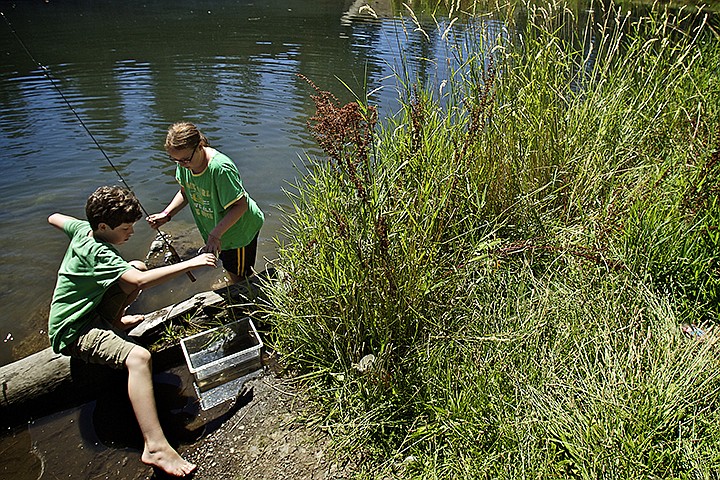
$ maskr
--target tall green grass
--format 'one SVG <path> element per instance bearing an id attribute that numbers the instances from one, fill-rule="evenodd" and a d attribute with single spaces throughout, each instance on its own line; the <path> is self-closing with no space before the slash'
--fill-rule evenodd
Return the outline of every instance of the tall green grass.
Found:
<path id="1" fill-rule="evenodd" d="M 514 35 L 489 47 L 481 30 L 469 36 L 480 44 L 455 46 L 456 65 L 442 94 L 436 85 L 418 85 L 402 72 L 398 80 L 406 86 L 403 114 L 382 120 L 367 101 L 344 105 L 308 80 L 318 111 L 308 124 L 328 158 L 307 160 L 308 176 L 289 195 L 292 205 L 284 214 L 286 242 L 279 247 L 278 280 L 268 285 L 268 316 L 273 328 L 272 342 L 291 371 L 305 383 L 319 407 L 317 420 L 359 463 L 358 477 L 376 478 L 713 478 L 720 467 L 720 368 L 714 326 L 718 316 L 720 119 L 720 49 L 714 30 L 691 14 L 659 12 L 641 19 L 614 10 L 590 15 L 575 29 L 578 14 L 556 4 L 526 4 L 522 15 L 510 7 L 506 21 Z M 705 335 L 687 339 L 679 328 L 685 323 L 702 325 Z"/>

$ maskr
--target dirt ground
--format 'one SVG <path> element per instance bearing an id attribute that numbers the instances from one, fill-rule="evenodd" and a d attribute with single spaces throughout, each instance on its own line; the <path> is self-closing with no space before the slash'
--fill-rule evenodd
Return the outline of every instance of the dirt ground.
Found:
<path id="1" fill-rule="evenodd" d="M 330 438 L 319 429 L 297 420 L 306 416 L 307 405 L 291 383 L 267 372 L 263 377 L 248 381 L 249 392 L 246 404 L 240 408 L 217 429 L 194 444 L 180 450 L 187 459 L 199 465 L 194 478 L 206 480 L 235 479 L 347 479 L 352 478 L 353 466 L 349 463 L 336 460 L 330 452 Z"/>

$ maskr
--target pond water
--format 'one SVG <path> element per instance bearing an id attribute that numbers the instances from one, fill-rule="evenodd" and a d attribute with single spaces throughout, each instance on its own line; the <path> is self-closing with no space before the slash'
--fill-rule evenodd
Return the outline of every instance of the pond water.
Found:
<path id="1" fill-rule="evenodd" d="M 425 46 L 419 37 L 396 20 L 351 15 L 358 7 L 335 0 L 197 1 L 127 1 L 119 2 L 67 1 L 1 3 L 2 10 L 10 25 L 0 19 L 0 166 L 0 193 L 5 207 L 0 211 L 0 263 L 5 280 L 0 296 L 4 310 L 0 320 L 0 366 L 45 347 L 47 314 L 59 264 L 68 242 L 64 235 L 47 224 L 47 216 L 56 211 L 83 218 L 85 199 L 97 186 L 122 183 L 64 99 L 64 95 L 149 213 L 161 211 L 175 193 L 174 168 L 162 148 L 168 125 L 182 119 L 196 122 L 214 146 L 235 160 L 247 190 L 266 213 L 266 223 L 260 235 L 257 269 L 262 271 L 275 254 L 280 218 L 278 207 L 287 202 L 284 190 L 294 183 L 305 155 L 318 153 L 305 124 L 314 111 L 310 86 L 295 74 L 303 74 L 345 102 L 354 99 L 343 83 L 359 94 L 366 84 L 383 115 L 390 114 L 398 107 L 393 71 L 401 57 L 412 58 L 414 52 L 431 55 L 436 46 Z M 182 277 L 143 294 L 133 309 L 139 312 L 152 311 L 218 285 L 222 271 L 196 272 L 197 283 Z M 120 249 L 126 258 L 145 258 L 155 233 L 141 220 L 131 241 Z M 187 208 L 164 229 L 172 235 L 182 236 L 196 248 L 202 246 Z M 390 5 L 375 4 L 381 14 L 390 12 Z M 52 83 L 38 64 L 47 67 Z"/>
<path id="2" fill-rule="evenodd" d="M 83 218 L 86 197 L 100 185 L 122 183 L 65 101 L 65 97 L 150 213 L 162 210 L 175 193 L 174 168 L 162 148 L 167 127 L 177 120 L 190 120 L 199 125 L 213 146 L 234 158 L 249 193 L 266 213 L 266 223 L 260 235 L 256 270 L 263 270 L 274 258 L 281 225 L 280 207 L 288 203 L 284 192 L 303 174 L 302 158 L 319 153 L 305 126 L 314 109 L 311 87 L 296 75 L 301 73 L 345 102 L 354 98 L 345 85 L 356 93 L 371 92 L 371 102 L 380 107 L 381 118 L 399 110 L 396 70 L 406 69 L 434 85 L 441 86 L 449 54 L 440 33 L 447 25 L 425 21 L 427 37 L 408 20 L 392 16 L 402 5 L 371 1 L 380 18 L 358 14 L 359 5 L 336 0 L 211 0 L 138 1 L 48 0 L 41 2 L 1 2 L 0 8 L 12 27 L 0 19 L 0 166 L 0 195 L 4 207 L 0 212 L 0 262 L 5 281 L 0 296 L 4 310 L 0 320 L 0 366 L 45 348 L 47 314 L 58 267 L 68 242 L 64 235 L 47 225 L 47 216 L 56 211 Z M 36 421 L 0 441 L 3 457 L 0 472 L 14 478 L 100 477 L 116 471 L 114 478 L 143 478 L 146 473 L 135 453 L 129 463 L 124 447 L 105 448 L 114 441 L 103 439 L 103 404 L 96 403 Z M 221 283 L 222 271 L 196 271 L 196 283 L 182 277 L 144 293 L 133 308 L 144 313 L 178 302 Z M 193 248 L 202 246 L 187 209 L 170 222 L 164 230 Z M 141 220 L 131 241 L 120 249 L 126 258 L 145 258 L 155 233 Z M 508 33 L 491 15 L 484 18 L 486 47 Z M 187 380 L 166 383 L 172 392 L 164 397 L 176 400 L 188 389 Z M 68 457 L 66 445 L 81 445 L 81 450 Z M 50 81 L 38 63 L 46 67 L 55 83 Z M 462 21 L 455 24 L 462 35 Z"/>

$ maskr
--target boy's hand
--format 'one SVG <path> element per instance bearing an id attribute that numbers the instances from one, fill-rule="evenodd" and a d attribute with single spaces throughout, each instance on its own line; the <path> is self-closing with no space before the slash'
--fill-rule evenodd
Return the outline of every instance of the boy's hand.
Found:
<path id="1" fill-rule="evenodd" d="M 155 213 L 145 218 L 151 228 L 156 229 L 168 222 L 172 218 L 165 212 L 161 212 L 159 213 Z"/>
<path id="2" fill-rule="evenodd" d="M 217 264 L 218 260 L 216 256 L 210 253 L 203 253 L 187 261 L 194 263 L 192 265 L 196 267 L 211 266 L 217 269 Z"/>

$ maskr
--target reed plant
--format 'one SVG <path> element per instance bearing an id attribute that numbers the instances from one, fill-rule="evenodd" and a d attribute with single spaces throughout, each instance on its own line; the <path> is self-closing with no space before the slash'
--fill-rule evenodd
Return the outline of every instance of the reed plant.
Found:
<path id="1" fill-rule="evenodd" d="M 720 468 L 720 366 L 714 325 L 718 317 L 720 118 L 720 48 L 716 31 L 697 13 L 657 11 L 646 18 L 600 8 L 583 19 L 561 4 L 527 4 L 504 19 L 511 34 L 490 41 L 483 21 L 463 23 L 479 29 L 446 38 L 476 41 L 451 45 L 453 68 L 443 84 L 419 84 L 403 69 L 397 81 L 405 87 L 401 114 L 381 120 L 366 97 L 345 105 L 306 78 L 317 112 L 307 123 L 327 158 L 307 158 L 305 179 L 290 192 L 276 279 L 266 286 L 273 345 L 319 405 L 316 421 L 359 461 L 359 478 L 712 478 Z M 682 324 L 695 324 L 691 339 L 683 333 Z"/>

